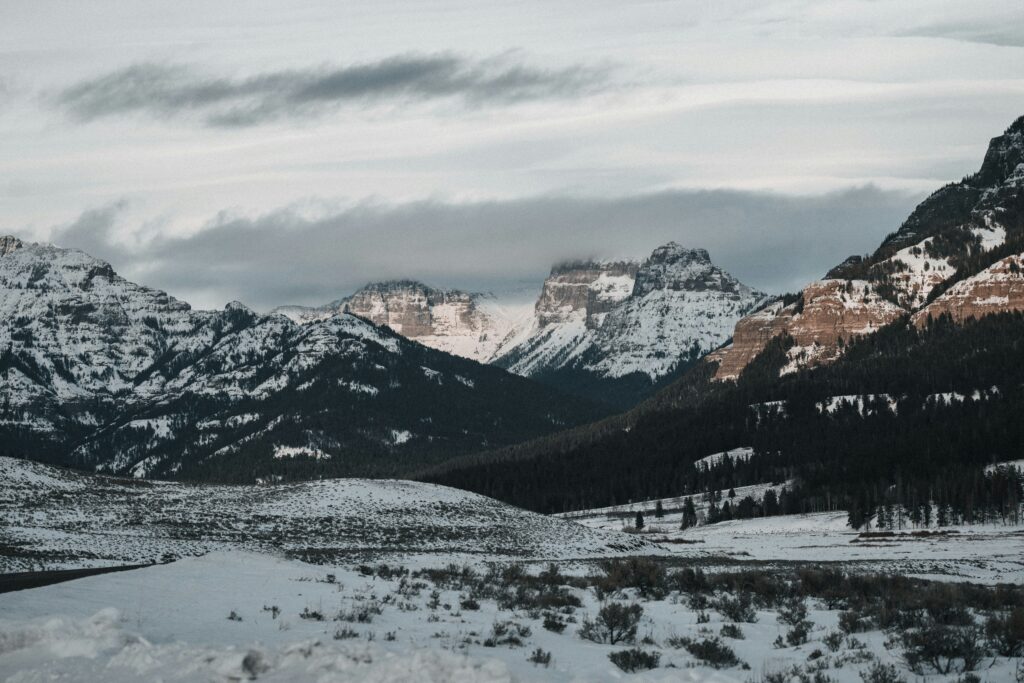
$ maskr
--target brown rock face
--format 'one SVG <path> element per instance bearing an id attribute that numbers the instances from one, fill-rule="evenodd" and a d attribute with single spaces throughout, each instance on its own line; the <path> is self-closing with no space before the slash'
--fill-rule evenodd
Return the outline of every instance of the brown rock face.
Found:
<path id="1" fill-rule="evenodd" d="M 535 308 L 539 325 L 564 322 L 575 315 L 585 316 L 589 326 L 595 317 L 610 310 L 615 304 L 629 296 L 640 264 L 632 261 L 598 262 L 585 261 L 568 263 L 555 266 L 545 282 Z"/>
<path id="2" fill-rule="evenodd" d="M 470 330 L 479 326 L 478 314 L 472 297 L 468 293 L 437 290 L 415 282 L 397 282 L 371 285 L 360 290 L 347 300 L 342 308 L 346 311 L 367 319 L 378 325 L 385 325 L 399 334 L 412 339 L 453 332 L 460 329 Z"/>
<path id="3" fill-rule="evenodd" d="M 813 282 L 804 289 L 802 294 L 803 304 L 801 309 L 799 301 L 784 308 L 777 304 L 740 320 L 736 326 L 732 345 L 713 353 L 707 358 L 720 362 L 714 379 L 735 379 L 740 373 L 766 346 L 771 339 L 787 332 L 797 344 L 790 353 L 795 362 L 803 355 L 812 363 L 826 361 L 838 355 L 840 338 L 845 342 L 854 337 L 872 333 L 881 327 L 894 321 L 904 314 L 904 310 L 878 296 L 867 281 L 834 279 Z"/>
<path id="4" fill-rule="evenodd" d="M 950 315 L 955 322 L 961 323 L 971 318 L 978 318 L 995 313 L 1024 310 L 1024 255 L 1020 254 L 1004 258 L 977 274 L 954 285 L 946 292 L 913 316 L 914 323 L 919 326 L 925 325 L 929 317 L 937 318 L 944 314 Z"/>

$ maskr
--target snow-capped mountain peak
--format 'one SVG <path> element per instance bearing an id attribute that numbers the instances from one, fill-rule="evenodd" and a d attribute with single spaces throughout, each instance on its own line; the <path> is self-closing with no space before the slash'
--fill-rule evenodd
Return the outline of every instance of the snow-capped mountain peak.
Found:
<path id="1" fill-rule="evenodd" d="M 492 295 L 431 287 L 415 280 L 393 280 L 368 284 L 349 296 L 319 307 L 283 306 L 270 312 L 283 315 L 299 323 L 316 322 L 339 314 L 350 313 L 391 329 L 400 335 L 434 349 L 481 362 L 488 362 L 502 343 L 522 319 L 522 313 L 515 308 L 504 306 Z"/>
<path id="2" fill-rule="evenodd" d="M 163 292 L 126 281 L 107 263 L 78 250 L 4 240 L 8 248 L 0 259 L 0 441 L 8 453 L 139 476 L 170 475 L 245 477 L 277 467 L 294 472 L 310 459 L 333 465 L 337 474 L 372 471 L 399 449 L 410 468 L 417 454 L 441 452 L 452 454 L 538 434 L 598 414 L 588 405 L 566 403 L 565 397 L 508 374 L 414 344 L 364 318 L 341 312 L 302 326 L 282 315 L 260 315 L 237 301 L 218 311 L 197 310 Z M 505 415 L 507 399 L 528 406 L 514 416 Z M 452 306 L 465 300 L 443 296 L 438 306 Z M 405 322 L 416 325 L 414 306 Z M 454 311 L 447 320 L 464 324 Z M 358 459 L 335 458 L 354 453 Z"/>
<path id="3" fill-rule="evenodd" d="M 519 374 L 539 378 L 571 391 L 592 392 L 603 383 L 618 384 L 623 396 L 617 401 L 625 405 L 648 393 L 659 382 L 721 345 L 729 336 L 735 323 L 765 298 L 712 263 L 707 250 L 687 248 L 672 242 L 656 248 L 646 260 L 635 260 L 574 262 L 555 266 L 545 282 L 530 327 L 516 335 L 498 352 L 497 363 Z"/>

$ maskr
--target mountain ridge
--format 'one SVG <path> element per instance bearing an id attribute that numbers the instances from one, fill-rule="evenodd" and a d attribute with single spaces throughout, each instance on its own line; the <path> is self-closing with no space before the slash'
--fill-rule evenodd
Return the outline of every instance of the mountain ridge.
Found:
<path id="1" fill-rule="evenodd" d="M 199 311 L 161 291 L 133 283 L 116 274 L 110 264 L 73 249 L 23 243 L 0 256 L 0 429 L 5 454 L 26 455 L 42 460 L 117 473 L 243 480 L 259 476 L 304 476 L 312 472 L 355 473 L 394 473 L 420 459 L 424 462 L 584 421 L 601 414 L 601 410 L 500 370 L 430 349 L 350 314 L 339 315 L 301 326 L 280 315 L 261 315 L 234 301 L 218 311 Z"/>

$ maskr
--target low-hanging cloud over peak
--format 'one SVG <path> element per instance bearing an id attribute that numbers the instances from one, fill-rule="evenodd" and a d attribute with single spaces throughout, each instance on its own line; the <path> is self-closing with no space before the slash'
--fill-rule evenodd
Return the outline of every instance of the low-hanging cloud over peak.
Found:
<path id="1" fill-rule="evenodd" d="M 242 77 L 212 75 L 183 64 L 140 63 L 64 88 L 51 100 L 75 119 L 86 121 L 115 115 L 144 113 L 159 118 L 193 116 L 212 126 L 243 127 L 280 119 L 314 117 L 347 105 L 364 105 L 382 101 L 415 102 L 457 98 L 468 106 L 475 106 L 578 97 L 599 91 L 608 83 L 609 67 L 576 65 L 546 68 L 531 65 L 510 54 L 482 59 L 474 59 L 449 53 L 396 55 L 376 61 L 339 66 L 325 66 L 264 72 Z"/>
<path id="2" fill-rule="evenodd" d="M 531 282 L 537 289 L 553 263 L 570 258 L 643 256 L 670 240 L 710 250 L 712 260 L 748 284 L 769 292 L 791 291 L 816 278 L 850 254 L 872 251 L 886 233 L 897 227 L 919 197 L 868 186 L 814 196 L 795 196 L 731 190 L 705 191 L 678 190 L 607 198 L 554 196 L 462 203 L 421 201 L 398 204 L 360 204 L 346 209 L 312 212 L 290 206 L 256 216 L 218 215 L 192 235 L 178 237 L 164 234 L 142 241 L 127 240 L 116 228 L 129 227 L 121 203 L 86 212 L 77 220 L 50 235 L 59 246 L 81 248 L 112 263 L 122 274 L 141 283 L 165 289 L 199 306 L 218 306 L 235 298 L 262 310 L 289 303 L 316 304 L 336 299 L 371 281 L 414 277 L 430 284 L 478 291 L 514 289 Z"/>

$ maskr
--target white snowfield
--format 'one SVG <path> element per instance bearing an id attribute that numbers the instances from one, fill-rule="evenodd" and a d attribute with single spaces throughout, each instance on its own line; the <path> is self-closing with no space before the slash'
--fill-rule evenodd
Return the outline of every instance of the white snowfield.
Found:
<path id="1" fill-rule="evenodd" d="M 12 549 L 0 555 L 0 572 L 139 564 L 227 549 L 265 550 L 318 562 L 389 556 L 476 556 L 545 559 L 600 557 L 657 551 L 648 541 L 614 532 L 597 531 L 564 520 L 531 513 L 479 495 L 437 485 L 397 480 L 341 479 L 261 486 L 216 486 L 128 480 L 82 474 L 0 456 L 0 547 Z"/>
<path id="2" fill-rule="evenodd" d="M 956 526 L 923 530 L 908 527 L 885 537 L 865 537 L 847 525 L 847 512 L 841 511 L 724 521 L 708 525 L 702 523 L 709 504 L 698 494 L 692 497 L 701 524 L 681 531 L 682 509 L 686 496 L 661 499 L 664 517 L 655 517 L 656 500 L 652 500 L 605 508 L 568 513 L 563 516 L 595 530 L 632 530 L 637 511 L 645 516 L 646 533 L 639 534 L 674 552 L 723 569 L 740 562 L 755 565 L 783 566 L 795 563 L 835 563 L 850 571 L 887 572 L 945 581 L 969 581 L 988 584 L 1024 582 L 1024 527 L 998 524 Z M 756 485 L 735 488 L 735 502 L 746 496 L 761 500 L 769 487 L 779 492 L 785 485 Z M 729 453 L 739 453 L 745 449 L 734 449 Z"/>
<path id="3" fill-rule="evenodd" d="M 643 608 L 637 639 L 643 649 L 660 654 L 659 668 L 630 675 L 617 669 L 607 655 L 630 647 L 583 640 L 578 629 L 604 605 L 593 588 L 569 588 L 581 603 L 562 634 L 544 629 L 541 611 L 500 605 L 494 598 L 481 597 L 477 606 L 463 604 L 468 593 L 411 577 L 373 575 L 357 565 L 386 563 L 415 570 L 465 563 L 481 575 L 491 566 L 522 562 L 534 574 L 546 559 L 556 559 L 562 571 L 578 575 L 598 571 L 594 559 L 653 554 L 707 571 L 823 565 L 864 572 L 886 571 L 944 580 L 1017 583 L 1024 581 L 1024 536 L 1017 527 L 956 527 L 946 535 L 863 537 L 847 528 L 844 512 L 732 521 L 678 531 L 680 498 L 664 499 L 665 517 L 653 517 L 654 500 L 575 514 L 573 521 L 528 513 L 473 494 L 414 482 L 349 480 L 260 487 L 192 486 L 81 475 L 0 457 L 0 547 L 15 554 L 0 571 L 116 564 L 152 559 L 161 553 L 183 556 L 176 561 L 0 595 L 0 679 L 21 683 L 49 681 L 241 681 L 511 682 L 696 681 L 744 683 L 807 664 L 809 656 L 838 625 L 839 611 L 812 600 L 808 605 L 812 629 L 807 644 L 780 648 L 772 643 L 787 632 L 772 610 L 758 610 L 756 623 L 742 623 L 743 639 L 724 639 L 748 667 L 714 669 L 671 642 L 678 636 L 697 638 L 718 633 L 729 620 L 713 609 L 703 616 L 676 593 L 663 600 L 642 600 L 630 588 L 614 599 L 639 602 Z M 873 631 L 856 636 L 880 662 L 903 667 L 898 650 L 887 650 L 885 633 Z M 826 673 L 837 683 L 860 683 L 866 660 L 831 666 Z M 514 622 L 523 644 L 487 646 L 486 639 L 500 623 Z M 1012 680 L 1013 662 L 1004 658 L 985 662 L 983 681 Z M 624 533 L 624 522 L 644 510 L 650 534 Z M 772 485 L 736 488 L 736 497 L 762 497 Z M 552 655 L 547 667 L 527 660 L 537 647 Z"/>
<path id="4" fill-rule="evenodd" d="M 625 647 L 596 644 L 579 638 L 574 624 L 561 635 L 543 629 L 539 620 L 519 611 L 501 611 L 493 601 L 481 600 L 479 610 L 461 609 L 459 591 L 439 590 L 438 607 L 430 608 L 430 587 L 414 595 L 400 593 L 399 581 L 365 576 L 354 569 L 314 566 L 260 554 L 222 552 L 138 570 L 99 576 L 0 596 L 0 679 L 22 683 L 49 680 L 121 683 L 132 681 L 301 681 L 395 683 L 482 683 L 544 681 L 591 683 L 622 680 L 742 683 L 752 674 L 737 668 L 719 671 L 702 665 L 684 650 L 664 649 L 660 668 L 634 675 L 624 674 L 609 661 L 608 654 Z M 781 627 L 765 617 L 762 624 L 744 625 L 748 640 L 736 641 L 737 653 L 758 671 L 785 667 L 805 659 L 806 653 L 787 655 L 773 650 L 770 643 Z M 698 629 L 695 612 L 664 600 L 646 603 L 642 632 L 658 639 Z M 481 645 L 496 621 L 508 619 L 531 628 L 522 647 Z M 336 621 L 337 613 L 372 604 L 381 610 L 367 622 Z M 526 660 L 537 646 L 553 654 L 549 667 L 534 665 Z M 593 615 L 599 606 L 591 591 L 576 591 L 583 601 L 583 612 Z M 860 683 L 855 670 L 849 667 L 841 683 Z M 301 618 L 303 611 L 323 613 L 324 620 Z M 336 632 L 347 628 L 347 639 L 335 640 Z M 835 615 L 822 617 L 824 623 L 835 622 Z"/>

